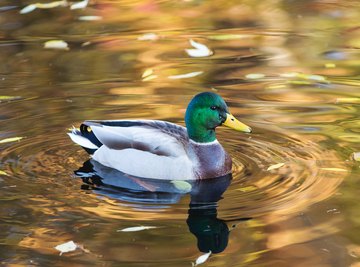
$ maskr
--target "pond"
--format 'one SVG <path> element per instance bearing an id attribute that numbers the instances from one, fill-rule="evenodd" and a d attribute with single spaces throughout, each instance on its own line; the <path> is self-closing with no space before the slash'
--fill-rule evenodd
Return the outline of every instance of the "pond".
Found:
<path id="1" fill-rule="evenodd" d="M 16 1 L 4 0 L 0 7 L 0 187 L 0 262 L 5 266 L 190 266 L 203 254 L 212 251 L 202 266 L 360 266 L 360 211 L 358 204 L 360 173 L 359 153 L 360 149 L 360 28 L 358 23 L 360 12 L 358 1 L 222 1 L 185 0 L 181 1 L 144 0 L 140 1 L 110 1 L 52 2 Z M 79 127 L 84 120 L 145 119 L 166 120 L 183 126 L 186 106 L 196 93 L 215 92 L 223 97 L 234 115 L 254 130 L 250 135 L 218 127 L 217 138 L 234 160 L 232 175 L 204 181 L 178 183 L 148 179 L 133 179 L 89 161 L 89 155 L 66 135 L 72 127 Z M 54 247 L 72 241 L 77 245 L 68 252 L 61 253 Z M 191 55 L 185 49 L 194 49 L 199 45 L 205 54 Z"/>

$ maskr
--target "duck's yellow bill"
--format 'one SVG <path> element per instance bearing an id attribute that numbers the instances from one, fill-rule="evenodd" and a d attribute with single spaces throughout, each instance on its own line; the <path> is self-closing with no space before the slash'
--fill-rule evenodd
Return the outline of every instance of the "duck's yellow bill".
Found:
<path id="1" fill-rule="evenodd" d="M 231 114 L 227 113 L 227 116 L 225 121 L 223 124 L 223 125 L 233 129 L 239 131 L 247 133 L 251 133 L 252 131 L 252 129 L 248 126 L 238 120 Z"/>

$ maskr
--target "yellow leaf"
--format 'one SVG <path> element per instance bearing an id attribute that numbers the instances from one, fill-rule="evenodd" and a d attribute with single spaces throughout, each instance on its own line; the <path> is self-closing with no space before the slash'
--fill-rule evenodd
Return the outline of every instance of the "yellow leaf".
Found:
<path id="1" fill-rule="evenodd" d="M 145 70 L 142 75 L 142 78 L 149 76 L 153 74 L 153 69 L 149 68 Z"/>
<path id="2" fill-rule="evenodd" d="M 235 190 L 237 190 L 243 192 L 251 192 L 256 190 L 259 189 L 255 186 L 249 185 L 251 186 L 242 187 Z"/>
<path id="3" fill-rule="evenodd" d="M 5 171 L 0 170 L 0 175 L 10 176 L 5 172 Z"/>
<path id="4" fill-rule="evenodd" d="M 19 96 L 0 96 L 0 101 L 3 100 L 8 100 L 6 101 L 21 99 L 21 97 Z"/>
<path id="5" fill-rule="evenodd" d="M 268 171 L 280 168 L 286 164 L 284 163 L 277 163 L 279 164 L 275 164 L 268 167 L 267 170 Z"/>
<path id="6" fill-rule="evenodd" d="M 336 66 L 336 64 L 332 63 L 326 63 L 325 66 L 325 68 L 335 68 Z"/>
<path id="7" fill-rule="evenodd" d="M 170 182 L 177 188 L 175 189 L 177 189 L 185 193 L 188 192 L 190 192 L 192 188 L 192 185 L 189 183 L 185 181 L 181 181 L 175 180 Z"/>
<path id="8" fill-rule="evenodd" d="M 24 138 L 22 137 L 13 137 L 11 138 L 7 138 L 0 140 L 0 143 L 2 143 L 15 142 L 20 140 Z"/>

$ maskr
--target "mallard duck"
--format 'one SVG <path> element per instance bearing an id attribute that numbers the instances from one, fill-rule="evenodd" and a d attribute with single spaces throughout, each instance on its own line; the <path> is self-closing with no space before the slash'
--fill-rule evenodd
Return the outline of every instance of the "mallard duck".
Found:
<path id="1" fill-rule="evenodd" d="M 68 134 L 73 141 L 83 147 L 88 153 L 92 155 L 92 159 L 106 166 L 132 176 L 157 179 L 178 180 L 191 180 L 211 178 L 222 176 L 231 172 L 232 160 L 221 145 L 216 139 L 215 128 L 222 125 L 227 126 L 240 132 L 251 133 L 251 128 L 237 120 L 230 112 L 223 98 L 213 92 L 203 92 L 195 96 L 188 105 L 185 116 L 185 127 L 168 122 L 156 120 L 112 120 L 98 121 L 92 120 L 83 122 L 79 129 L 74 129 Z"/>

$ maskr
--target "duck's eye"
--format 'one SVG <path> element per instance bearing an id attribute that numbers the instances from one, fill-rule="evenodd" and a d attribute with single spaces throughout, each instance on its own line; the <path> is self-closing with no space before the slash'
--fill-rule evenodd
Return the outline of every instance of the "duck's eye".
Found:
<path id="1" fill-rule="evenodd" d="M 211 106 L 210 109 L 213 110 L 217 110 L 217 107 L 215 106 Z"/>

